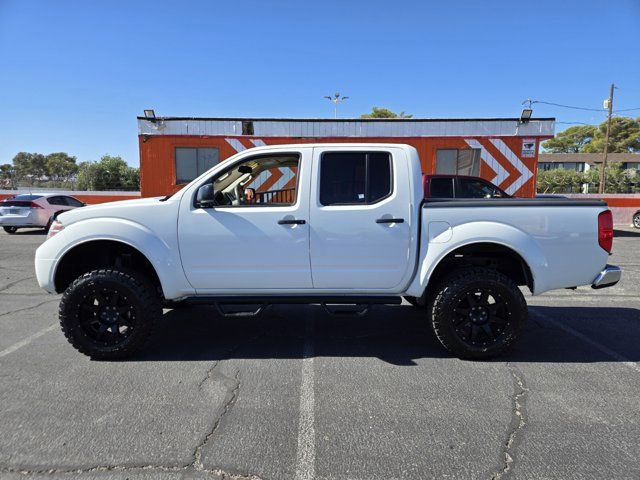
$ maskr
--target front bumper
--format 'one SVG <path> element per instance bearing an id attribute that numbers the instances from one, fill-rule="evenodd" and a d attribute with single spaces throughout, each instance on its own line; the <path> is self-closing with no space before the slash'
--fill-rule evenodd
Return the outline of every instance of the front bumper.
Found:
<path id="1" fill-rule="evenodd" d="M 614 285 L 618 283 L 621 277 L 621 271 L 620 267 L 612 265 L 607 265 L 599 274 L 594 280 L 591 286 L 594 289 L 599 289 L 609 287 Z"/>

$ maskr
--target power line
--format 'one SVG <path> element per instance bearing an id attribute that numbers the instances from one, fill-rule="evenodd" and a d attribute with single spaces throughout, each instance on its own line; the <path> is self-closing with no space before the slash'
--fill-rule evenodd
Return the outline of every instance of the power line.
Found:
<path id="1" fill-rule="evenodd" d="M 605 113 L 607 109 L 601 109 L 585 107 L 573 106 L 556 103 L 536 100 L 532 100 L 531 105 L 536 103 L 554 106 L 565 108 L 580 110 L 591 111 L 595 111 Z M 613 113 L 632 111 L 640 110 L 640 107 L 634 107 L 636 108 L 620 109 L 613 111 Z"/>
<path id="2" fill-rule="evenodd" d="M 561 104 L 550 102 L 535 100 L 531 102 L 532 104 L 537 103 L 549 105 L 556 106 L 564 108 L 575 109 L 580 110 L 604 112 L 604 110 L 602 109 L 597 109 L 585 107 L 580 107 Z"/>
<path id="3" fill-rule="evenodd" d="M 640 110 L 640 107 L 635 107 L 637 108 L 633 108 L 625 109 L 615 110 L 614 113 L 621 112 L 632 111 L 636 110 Z"/>

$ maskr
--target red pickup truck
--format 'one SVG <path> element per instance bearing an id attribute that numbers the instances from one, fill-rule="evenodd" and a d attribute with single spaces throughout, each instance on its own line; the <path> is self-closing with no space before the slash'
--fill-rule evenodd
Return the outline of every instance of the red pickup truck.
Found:
<path id="1" fill-rule="evenodd" d="M 511 196 L 487 180 L 478 177 L 468 176 L 446 175 L 423 175 L 423 180 L 424 198 L 507 198 L 511 198 Z"/>

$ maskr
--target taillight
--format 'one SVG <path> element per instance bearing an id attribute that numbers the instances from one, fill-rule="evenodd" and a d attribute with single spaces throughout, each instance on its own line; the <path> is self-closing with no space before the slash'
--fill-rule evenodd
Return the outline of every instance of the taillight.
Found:
<path id="1" fill-rule="evenodd" d="M 611 210 L 607 210 L 600 213 L 598 217 L 598 240 L 600 247 L 607 251 L 609 253 L 611 253 L 613 241 L 614 232 L 613 231 L 613 220 Z"/>
<path id="2" fill-rule="evenodd" d="M 47 239 L 48 239 L 52 237 L 64 229 L 64 225 L 57 220 L 54 220 L 50 226 L 50 227 L 47 234 Z"/>
<path id="3" fill-rule="evenodd" d="M 44 208 L 40 205 L 34 202 L 29 202 L 28 207 L 31 208 L 37 208 L 41 209 Z"/>

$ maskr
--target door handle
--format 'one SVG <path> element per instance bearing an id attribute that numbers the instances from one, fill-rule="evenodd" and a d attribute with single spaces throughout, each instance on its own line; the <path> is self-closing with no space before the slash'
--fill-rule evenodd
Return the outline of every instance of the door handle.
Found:
<path id="1" fill-rule="evenodd" d="M 375 222 L 379 224 L 396 223 L 404 223 L 404 219 L 402 218 L 378 218 Z"/>
<path id="2" fill-rule="evenodd" d="M 278 220 L 278 224 L 283 225 L 302 225 L 306 224 L 306 220 L 302 219 L 280 219 L 282 220 Z"/>

